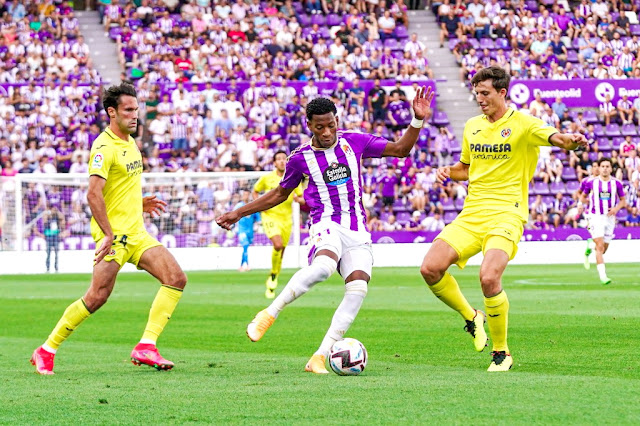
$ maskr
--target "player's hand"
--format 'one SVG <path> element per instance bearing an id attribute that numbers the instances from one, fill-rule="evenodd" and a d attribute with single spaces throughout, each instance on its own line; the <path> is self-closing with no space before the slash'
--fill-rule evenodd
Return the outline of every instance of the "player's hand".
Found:
<path id="1" fill-rule="evenodd" d="M 414 111 L 415 119 L 422 120 L 429 116 L 431 108 L 430 107 L 434 94 L 430 86 L 428 87 L 423 86 L 418 89 L 415 98 L 413 99 L 412 106 Z"/>
<path id="2" fill-rule="evenodd" d="M 616 216 L 618 212 L 618 209 L 614 208 L 612 208 L 607 212 L 607 216 L 609 217 Z"/>
<path id="3" fill-rule="evenodd" d="M 588 139 L 583 134 L 579 133 L 574 133 L 566 135 L 569 136 L 571 142 L 576 144 L 584 148 L 588 147 L 589 143 Z"/>
<path id="4" fill-rule="evenodd" d="M 167 204 L 164 200 L 157 199 L 156 194 L 151 196 L 143 197 L 143 212 L 150 213 L 152 217 L 156 217 L 165 212 Z"/>
<path id="5" fill-rule="evenodd" d="M 99 248 L 95 251 L 94 258 L 94 266 L 98 264 L 110 251 L 113 243 L 114 235 L 105 235 Z"/>
<path id="6" fill-rule="evenodd" d="M 216 223 L 221 227 L 227 230 L 231 230 L 232 226 L 241 218 L 236 211 L 232 211 L 224 214 L 216 219 Z"/>
<path id="7" fill-rule="evenodd" d="M 444 183 L 444 181 L 450 178 L 450 166 L 443 166 L 445 167 L 441 167 L 436 170 L 436 178 L 439 183 Z"/>

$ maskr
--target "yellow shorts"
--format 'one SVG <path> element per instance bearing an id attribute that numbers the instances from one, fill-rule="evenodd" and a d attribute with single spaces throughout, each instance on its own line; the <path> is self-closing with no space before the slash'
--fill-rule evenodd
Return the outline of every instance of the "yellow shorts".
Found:
<path id="1" fill-rule="evenodd" d="M 283 244 L 286 247 L 289 241 L 293 225 L 292 221 L 287 221 L 275 220 L 271 218 L 262 218 L 262 225 L 265 233 L 269 239 L 279 234 L 282 238 Z"/>
<path id="2" fill-rule="evenodd" d="M 104 258 L 105 261 L 116 261 L 121 267 L 128 262 L 137 266 L 144 252 L 153 247 L 159 246 L 162 244 L 146 232 L 130 235 L 115 235 L 111 250 Z M 101 246 L 102 240 L 96 242 L 96 247 Z"/>
<path id="3" fill-rule="evenodd" d="M 459 258 L 456 264 L 463 269 L 469 258 L 480 252 L 484 254 L 490 249 L 500 249 L 506 252 L 510 260 L 514 258 L 517 252 L 517 245 L 523 235 L 523 223 L 521 218 L 513 213 L 487 212 L 480 212 L 476 211 L 467 213 L 463 211 L 453 222 L 446 226 L 436 238 L 444 241 L 457 251 Z"/>

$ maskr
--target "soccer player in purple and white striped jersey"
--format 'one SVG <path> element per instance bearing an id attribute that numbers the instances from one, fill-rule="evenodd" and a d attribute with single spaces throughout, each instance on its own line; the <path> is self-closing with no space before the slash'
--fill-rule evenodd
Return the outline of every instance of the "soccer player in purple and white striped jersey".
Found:
<path id="1" fill-rule="evenodd" d="M 396 157 L 406 157 L 417 141 L 425 118 L 429 113 L 433 93 L 424 87 L 418 90 L 412 104 L 415 117 L 401 138 L 395 143 L 374 135 L 338 130 L 337 108 L 330 99 L 319 97 L 308 103 L 306 110 L 307 124 L 313 135 L 310 142 L 302 145 L 289 156 L 284 175 L 279 186 L 256 200 L 218 218 L 216 223 L 227 230 L 242 217 L 272 208 L 286 200 L 294 189 L 304 180 L 308 180 L 308 186 L 303 196 L 311 211 L 310 246 L 310 264 L 296 272 L 284 289 L 268 308 L 258 313 L 246 330 L 251 341 L 258 341 L 272 324 L 284 307 L 305 293 L 315 284 L 327 280 L 337 269 L 345 281 L 345 296 L 334 315 L 330 327 L 318 349 L 306 365 L 305 371 L 326 375 L 325 361 L 334 343 L 342 338 L 354 320 L 366 295 L 373 262 L 370 233 L 365 224 L 365 212 L 362 202 L 362 187 L 361 162 L 363 158 Z"/>
<path id="2" fill-rule="evenodd" d="M 581 189 L 583 193 L 582 198 L 588 197 L 589 201 L 588 214 L 588 228 L 595 244 L 597 268 L 602 284 L 606 285 L 612 282 L 607 276 L 603 256 L 613 238 L 616 221 L 616 213 L 626 206 L 625 193 L 621 182 L 611 176 L 612 170 L 611 158 L 602 158 L 598 161 L 599 169 L 599 176 L 587 182 Z"/>

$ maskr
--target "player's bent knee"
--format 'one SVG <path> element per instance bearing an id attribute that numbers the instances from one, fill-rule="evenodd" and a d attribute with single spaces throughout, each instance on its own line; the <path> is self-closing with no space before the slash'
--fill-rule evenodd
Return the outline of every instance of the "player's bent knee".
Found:
<path id="1" fill-rule="evenodd" d="M 167 284 L 180 289 L 186 288 L 185 287 L 187 283 L 187 277 L 185 273 L 181 270 L 174 273 L 170 283 L 167 283 Z"/>
<path id="2" fill-rule="evenodd" d="M 355 294 L 360 295 L 364 298 L 368 291 L 368 286 L 366 281 L 362 280 L 355 280 L 345 284 L 345 294 Z"/>
<path id="3" fill-rule="evenodd" d="M 314 270 L 318 282 L 326 280 L 336 271 L 337 267 L 337 262 L 333 259 L 328 256 L 323 255 L 321 256 L 317 256 L 313 261 L 312 266 Z"/>
<path id="4" fill-rule="evenodd" d="M 439 282 L 445 274 L 446 270 L 429 263 L 425 262 L 421 265 L 420 272 L 423 278 L 428 285 L 433 285 Z"/>

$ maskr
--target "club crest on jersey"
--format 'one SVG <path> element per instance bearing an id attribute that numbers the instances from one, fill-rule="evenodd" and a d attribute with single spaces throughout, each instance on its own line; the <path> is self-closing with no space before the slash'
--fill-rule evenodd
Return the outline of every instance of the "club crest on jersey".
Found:
<path id="1" fill-rule="evenodd" d="M 92 163 L 92 167 L 95 168 L 102 168 L 103 162 L 103 158 L 102 154 L 98 153 L 94 155 Z"/>
<path id="2" fill-rule="evenodd" d="M 341 147 L 346 156 L 350 156 L 353 155 L 353 152 L 351 148 L 348 144 L 344 143 L 346 144 L 341 145 Z"/>
<path id="3" fill-rule="evenodd" d="M 109 256 L 115 256 L 116 254 L 116 253 L 115 249 L 112 249 L 109 254 Z"/>
<path id="4" fill-rule="evenodd" d="M 351 178 L 351 171 L 349 167 L 341 163 L 336 162 L 332 162 L 329 166 L 323 173 L 323 179 L 328 185 L 335 186 L 341 185 L 347 183 Z"/>
<path id="5" fill-rule="evenodd" d="M 501 136 L 504 138 L 506 138 L 510 136 L 512 131 L 511 130 L 510 128 L 506 128 L 501 131 Z"/>

